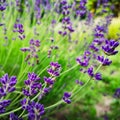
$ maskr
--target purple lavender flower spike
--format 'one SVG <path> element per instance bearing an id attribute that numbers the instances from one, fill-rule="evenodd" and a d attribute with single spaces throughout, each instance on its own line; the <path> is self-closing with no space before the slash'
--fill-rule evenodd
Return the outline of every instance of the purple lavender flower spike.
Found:
<path id="1" fill-rule="evenodd" d="M 25 39 L 25 35 L 22 33 L 24 33 L 24 29 L 22 24 L 18 23 L 15 23 L 14 26 L 13 32 L 17 32 L 19 35 L 18 36 L 21 40 Z"/>
<path id="2" fill-rule="evenodd" d="M 48 84 L 53 85 L 54 81 L 53 79 L 49 77 L 50 78 L 44 77 L 44 81 Z"/>
<path id="3" fill-rule="evenodd" d="M 88 47 L 92 48 L 90 49 L 96 52 L 100 51 L 99 50 L 99 48 L 94 45 L 96 44 L 93 43 Z"/>
<path id="4" fill-rule="evenodd" d="M 27 110 L 28 114 L 28 116 L 29 120 L 40 120 L 42 115 L 45 113 L 44 106 L 41 104 L 37 103 L 33 101 L 28 101 L 27 103 L 25 102 L 24 101 L 21 103 L 24 109 L 25 110 Z M 26 104 L 27 104 L 27 107 L 24 107 Z"/>
<path id="5" fill-rule="evenodd" d="M 87 13 L 87 10 L 85 4 L 86 6 L 87 0 L 82 0 L 79 2 L 79 6 L 77 11 L 76 9 L 76 15 L 82 17 Z"/>
<path id="6" fill-rule="evenodd" d="M 113 62 L 111 61 L 107 58 L 104 58 L 104 56 L 99 56 L 98 55 L 97 60 L 102 63 L 103 66 L 106 66 L 111 64 Z"/>
<path id="7" fill-rule="evenodd" d="M 70 96 L 71 98 L 71 93 L 67 92 L 65 92 L 63 98 L 63 99 L 65 103 L 70 104 L 71 103 Z"/>
<path id="8" fill-rule="evenodd" d="M 89 65 L 89 58 L 86 58 L 78 57 L 76 60 L 81 66 L 86 67 Z"/>
<path id="9" fill-rule="evenodd" d="M 4 113 L 6 109 L 5 107 L 7 107 L 10 103 L 12 101 L 8 100 L 2 100 L 4 101 L 0 101 L 0 114 Z"/>
<path id="10" fill-rule="evenodd" d="M 0 11 L 4 11 L 5 10 L 7 6 L 6 1 L 1 1 L 0 6 Z"/>
<path id="11" fill-rule="evenodd" d="M 28 109 L 28 105 L 29 101 L 25 98 L 20 102 L 22 106 L 22 107 L 23 110 L 27 110 Z"/>
<path id="12" fill-rule="evenodd" d="M 37 118 L 37 120 L 41 118 L 41 116 L 45 113 L 44 108 L 44 106 L 42 104 L 36 103 L 33 101 L 29 104 L 28 115 L 29 113 L 28 117 L 29 115 L 29 120 L 35 120 L 33 119 Z"/>
<path id="13" fill-rule="evenodd" d="M 91 68 L 88 68 L 87 72 L 90 77 L 93 77 L 94 76 L 93 67 L 89 67 Z"/>
<path id="14" fill-rule="evenodd" d="M 66 5 L 67 3 L 67 1 L 66 0 L 62 0 L 61 3 L 62 5 Z"/>
<path id="15" fill-rule="evenodd" d="M 95 76 L 94 76 L 96 80 L 102 80 L 102 77 L 100 73 L 96 73 Z"/>
<path id="16" fill-rule="evenodd" d="M 103 45 L 102 48 L 105 53 L 105 54 L 110 55 L 114 55 L 118 53 L 118 51 L 115 51 L 115 48 L 119 46 L 119 42 L 118 42 L 114 40 L 106 40 L 104 47 Z"/>
<path id="17" fill-rule="evenodd" d="M 63 17 L 62 20 L 62 26 L 63 30 L 60 30 L 58 33 L 63 36 L 68 35 L 73 32 L 74 32 L 74 30 L 72 26 L 72 23 L 69 16 L 70 12 L 70 9 L 71 7 L 66 0 L 62 0 L 61 3 L 61 8 Z"/>
<path id="18" fill-rule="evenodd" d="M 61 65 L 56 62 L 51 62 L 50 65 L 51 67 L 47 70 L 50 75 L 53 76 L 57 76 L 55 77 L 59 76 L 61 68 Z"/>
<path id="19" fill-rule="evenodd" d="M 45 94 L 49 93 L 49 92 L 51 89 L 52 88 L 48 87 L 43 89 L 43 93 Z"/>
<path id="20" fill-rule="evenodd" d="M 23 94 L 27 96 L 32 96 L 39 92 L 41 90 L 42 86 L 43 85 L 39 82 L 40 78 L 34 73 L 28 73 L 28 79 L 24 81 L 26 82 L 24 82 L 27 87 L 27 90 L 25 87 L 23 90 Z"/>
<path id="21" fill-rule="evenodd" d="M 17 83 L 17 79 L 16 76 L 12 76 L 9 78 L 8 74 L 5 74 L 1 79 L 0 77 L 0 82 L 2 85 L 0 88 L 0 97 L 4 96 L 8 93 L 15 91 L 15 84 Z"/>

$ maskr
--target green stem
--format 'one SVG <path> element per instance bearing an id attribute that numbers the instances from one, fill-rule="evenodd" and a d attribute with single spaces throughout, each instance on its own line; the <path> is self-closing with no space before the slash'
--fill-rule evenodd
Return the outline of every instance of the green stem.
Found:
<path id="1" fill-rule="evenodd" d="M 60 76 L 67 72 L 68 72 L 78 66 L 80 65 L 78 64 L 76 64 L 76 65 L 65 71 L 60 74 Z"/>
<path id="2" fill-rule="evenodd" d="M 52 105 L 45 108 L 45 110 L 47 110 L 55 107 L 61 104 L 61 103 L 65 103 L 63 102 L 65 101 L 61 100 L 56 103 Z"/>

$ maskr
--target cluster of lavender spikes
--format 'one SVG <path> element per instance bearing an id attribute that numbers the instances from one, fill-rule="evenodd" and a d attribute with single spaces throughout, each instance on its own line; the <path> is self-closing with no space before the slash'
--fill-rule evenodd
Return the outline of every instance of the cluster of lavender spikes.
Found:
<path id="1" fill-rule="evenodd" d="M 84 52 L 83 56 L 78 57 L 76 60 L 79 65 L 83 67 L 83 68 L 80 69 L 81 72 L 86 73 L 90 76 L 88 77 L 98 80 L 102 80 L 102 74 L 94 70 L 97 68 L 99 68 L 100 64 L 102 66 L 109 66 L 112 62 L 113 61 L 109 60 L 107 56 L 115 55 L 119 52 L 115 50 L 119 45 L 119 42 L 114 40 L 109 40 L 105 38 L 105 33 L 106 35 L 107 29 L 108 23 L 106 23 L 107 25 L 103 24 L 105 25 L 97 25 L 94 31 L 94 38 L 92 42 L 89 46 L 87 51 Z M 93 63 L 95 64 L 90 64 Z"/>
<path id="2" fill-rule="evenodd" d="M 29 47 L 21 48 L 21 51 L 25 52 L 29 52 L 29 53 L 26 58 L 25 61 L 29 63 L 27 64 L 32 64 L 33 67 L 34 65 L 34 59 L 36 59 L 36 64 L 40 63 L 39 62 L 38 52 L 40 51 L 39 46 L 40 48 L 40 41 L 38 40 L 31 39 L 29 43 L 31 45 Z"/>
<path id="3" fill-rule="evenodd" d="M 63 31 L 59 31 L 59 34 L 63 36 L 64 36 L 70 33 L 74 32 L 74 30 L 72 26 L 72 23 L 69 16 L 70 14 L 70 10 L 71 6 L 67 3 L 67 0 L 63 0 L 61 1 L 62 9 L 62 14 L 64 17 L 62 19 L 62 25 Z"/>
<path id="4" fill-rule="evenodd" d="M 21 103 L 22 109 L 24 110 L 23 113 L 24 115 L 24 111 L 28 113 L 28 119 L 31 120 L 40 120 L 45 111 L 44 105 L 39 103 L 40 100 L 52 89 L 57 77 L 61 76 L 60 75 L 61 69 L 61 65 L 56 62 L 51 62 L 50 64 L 50 68 L 47 69 L 48 76 L 43 76 L 44 83 L 42 83 L 41 79 L 38 75 L 33 72 L 32 73 L 28 73 L 28 79 L 24 81 L 25 86 L 22 90 L 22 94 L 24 95 L 24 99 L 22 99 L 20 103 Z M 96 61 L 98 62 L 103 66 L 111 65 L 112 61 L 105 57 L 108 56 L 115 55 L 119 52 L 115 50 L 119 45 L 119 42 L 114 40 L 109 40 L 105 38 L 105 35 L 107 31 L 107 22 L 106 25 L 97 25 L 94 31 L 94 39 L 88 48 L 89 49 L 84 52 L 83 56 L 78 57 L 76 60 L 79 65 L 83 67 L 80 71 L 89 75 L 89 77 L 97 80 L 101 80 L 102 78 L 101 73 L 95 71 L 96 65 L 98 68 L 98 64 L 92 64 L 91 66 L 91 60 L 92 62 Z M 15 84 L 16 86 L 17 80 L 16 76 L 13 76 L 9 78 L 8 74 L 6 74 L 1 78 L 0 79 L 0 114 L 5 113 L 6 111 L 6 107 L 10 105 L 11 101 L 12 100 L 6 100 L 6 96 L 10 93 L 14 92 L 16 89 Z M 64 36 L 70 33 L 74 32 L 70 18 L 70 10 L 71 6 L 68 4 L 67 0 L 62 0 L 61 4 L 62 6 L 62 16 L 63 14 L 62 25 L 63 31 L 59 31 L 59 34 L 63 35 Z M 31 46 L 25 48 L 21 48 L 21 51 L 30 53 L 26 57 L 25 61 L 29 64 L 35 65 L 34 64 L 34 60 L 35 58 L 37 65 L 39 62 L 39 57 L 38 52 L 40 51 L 39 46 L 40 48 L 40 41 L 38 40 L 31 39 L 29 43 L 30 45 Z M 86 6 L 87 0 L 82 0 L 79 2 L 79 6 L 76 10 L 76 15 L 81 17 L 85 15 L 87 13 Z M 13 32 L 17 33 L 20 35 L 18 36 L 21 40 L 25 39 L 23 24 L 17 23 L 15 25 L 14 23 L 14 28 Z M 41 0 L 35 0 L 35 7 L 34 5 L 35 14 L 37 21 L 38 24 L 40 24 L 41 12 L 40 6 L 41 2 Z M 65 92 L 62 99 L 65 103 L 69 104 L 71 103 L 71 99 L 72 93 L 70 92 Z M 10 120 L 22 120 L 21 115 L 19 117 L 17 116 L 13 113 L 11 113 L 10 116 Z M 7 5 L 5 1 L 6 0 L 2 0 L 4 1 L 0 4 L 0 11 L 4 11 L 6 9 Z M 118 98 L 120 97 L 120 89 L 118 88 L 115 93 L 114 96 Z M 108 7 L 108 0 L 104 0 L 104 8 Z M 77 79 L 76 83 L 81 85 L 81 86 L 85 84 Z M 16 0 L 16 6 L 20 6 L 20 1 Z M 51 50 L 52 49 L 57 46 L 51 46 Z M 46 0 L 47 4 L 48 3 L 50 1 Z M 102 49 L 103 53 L 101 55 L 101 51 Z M 1 24 L 0 24 L 1 27 L 3 25 Z"/>
<path id="5" fill-rule="evenodd" d="M 28 119 L 31 120 L 39 120 L 44 113 L 45 113 L 44 107 L 45 106 L 41 104 L 37 102 L 36 102 L 29 98 L 32 96 L 39 99 L 38 100 L 38 101 L 49 92 L 52 88 L 56 79 L 60 74 L 61 69 L 61 65 L 56 62 L 51 62 L 50 64 L 50 68 L 47 69 L 47 71 L 49 75 L 49 77 L 44 76 L 44 83 L 43 85 L 40 81 L 40 77 L 39 77 L 34 73 L 28 73 L 28 79 L 24 81 L 25 85 L 25 88 L 23 88 L 23 95 L 27 97 L 21 101 L 22 108 L 28 112 Z M 5 113 L 6 107 L 9 106 L 11 101 L 9 100 L 4 100 L 4 98 L 7 94 L 12 92 L 15 91 L 15 85 L 17 82 L 17 80 L 15 76 L 13 76 L 9 78 L 8 74 L 5 74 L 1 79 L 0 77 L 0 82 L 2 86 L 0 88 L 0 114 L 3 113 Z M 10 116 L 10 120 L 21 120 L 23 119 L 17 116 L 13 113 L 11 113 Z M 36 97 L 37 93 L 39 95 Z"/>
<path id="6" fill-rule="evenodd" d="M 50 65 L 50 69 L 49 67 L 47 71 L 50 76 L 51 77 L 48 77 L 44 76 L 44 81 L 45 85 L 43 88 L 43 84 L 40 81 L 40 77 L 39 77 L 34 73 L 28 73 L 28 79 L 24 81 L 25 85 L 25 88 L 23 88 L 23 94 L 28 97 L 28 98 L 24 98 L 21 102 L 21 104 L 24 111 L 25 109 L 28 113 L 29 120 L 37 120 L 35 119 L 39 120 L 44 113 L 45 111 L 44 112 L 44 107 L 43 105 L 38 103 L 39 102 L 35 102 L 29 98 L 32 97 L 30 96 L 36 96 L 34 95 L 38 94 L 38 101 L 49 92 L 52 88 L 56 79 L 56 77 L 58 77 L 60 75 L 61 65 L 56 62 L 51 62 Z"/>

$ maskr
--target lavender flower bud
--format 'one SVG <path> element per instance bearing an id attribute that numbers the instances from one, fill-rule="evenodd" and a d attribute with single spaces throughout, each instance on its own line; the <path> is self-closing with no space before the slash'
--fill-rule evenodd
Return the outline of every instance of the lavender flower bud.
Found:
<path id="1" fill-rule="evenodd" d="M 65 92 L 63 98 L 63 99 L 65 103 L 70 104 L 71 103 L 70 96 L 71 98 L 71 93 Z"/>

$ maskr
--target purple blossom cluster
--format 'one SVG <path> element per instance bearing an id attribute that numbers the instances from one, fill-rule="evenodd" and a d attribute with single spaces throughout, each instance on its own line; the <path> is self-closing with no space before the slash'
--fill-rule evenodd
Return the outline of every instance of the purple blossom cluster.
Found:
<path id="1" fill-rule="evenodd" d="M 63 30 L 58 32 L 60 33 L 59 34 L 63 36 L 64 36 L 70 33 L 74 32 L 74 30 L 72 26 L 72 23 L 70 19 L 70 10 L 71 6 L 68 4 L 66 0 L 62 0 L 61 2 L 62 8 L 62 16 L 63 14 L 62 22 L 62 26 Z"/>
<path id="2" fill-rule="evenodd" d="M 82 81 L 76 80 L 76 84 L 78 84 L 82 86 L 84 83 Z"/>
<path id="3" fill-rule="evenodd" d="M 106 33 L 105 29 L 106 29 L 103 25 L 99 26 L 101 25 L 97 25 L 94 31 L 94 39 L 91 45 L 90 44 L 90 49 L 95 52 L 99 52 L 100 48 L 100 47 L 105 41 L 105 31 Z"/>
<path id="4" fill-rule="evenodd" d="M 6 0 L 2 0 L 1 2 L 0 0 L 0 11 L 4 11 L 6 9 L 7 5 Z"/>
<path id="5" fill-rule="evenodd" d="M 12 102 L 9 100 L 4 100 L 0 101 L 0 114 L 4 113 L 6 111 L 6 107 Z"/>
<path id="6" fill-rule="evenodd" d="M 82 17 L 86 15 L 87 11 L 86 5 L 87 1 L 88 0 L 81 0 L 79 3 L 78 9 L 77 7 L 76 10 L 76 15 Z"/>
<path id="7" fill-rule="evenodd" d="M 51 62 L 50 65 L 51 66 L 47 71 L 50 76 L 51 77 L 48 77 L 44 76 L 44 81 L 46 85 L 46 87 L 44 88 L 42 88 L 42 83 L 40 81 L 40 77 L 39 77 L 34 73 L 28 73 L 28 78 L 29 79 L 25 80 L 24 84 L 25 82 L 25 88 L 23 88 L 23 94 L 26 96 L 31 96 L 35 95 L 40 92 L 41 92 L 40 98 L 50 91 L 53 86 L 53 85 L 55 81 L 57 76 L 58 77 L 60 74 L 61 66 L 56 62 Z"/>
<path id="8" fill-rule="evenodd" d="M 7 94 L 12 92 L 15 91 L 15 85 L 17 82 L 16 76 L 13 76 L 9 78 L 8 74 L 5 74 L 1 79 L 0 77 L 0 82 L 2 86 L 0 88 L 0 98 L 7 95 Z"/>
<path id="9" fill-rule="evenodd" d="M 34 73 L 28 73 L 28 79 L 24 81 L 25 84 L 25 88 L 23 88 L 23 94 L 28 97 L 26 98 L 25 98 L 21 101 L 22 109 L 27 111 L 28 113 L 28 119 L 31 120 L 39 120 L 44 113 L 45 112 L 44 107 L 43 105 L 37 102 L 35 102 L 31 99 L 29 98 L 32 96 L 36 96 L 34 95 L 38 94 L 37 99 L 38 97 L 38 101 L 49 92 L 52 88 L 56 79 L 60 74 L 61 65 L 56 62 L 51 62 L 50 65 L 50 69 L 49 67 L 47 71 L 50 76 L 48 77 L 44 76 L 44 83 L 43 85 L 41 81 L 40 83 L 40 77 Z"/>
<path id="10" fill-rule="evenodd" d="M 47 92 L 51 92 L 50 91 L 53 87 L 55 80 L 56 82 L 56 77 L 59 77 L 61 70 L 61 66 L 62 65 L 58 64 L 58 62 L 51 62 L 50 64 L 50 68 L 47 69 L 47 73 L 51 76 L 49 77 L 44 76 L 44 81 L 47 86 L 44 88 L 42 94 L 43 92 L 42 96 L 44 96 L 44 94 L 49 93 Z M 41 96 L 40 97 L 41 99 Z"/>
<path id="11" fill-rule="evenodd" d="M 51 66 L 47 71 L 50 75 L 55 77 L 56 75 L 56 77 L 60 75 L 61 65 L 60 65 L 56 62 L 51 62 L 50 65 Z"/>
<path id="12" fill-rule="evenodd" d="M 9 78 L 8 74 L 5 74 L 4 76 L 0 78 L 0 86 L 1 84 L 0 89 L 0 114 L 5 112 L 6 108 L 11 102 L 10 100 L 5 100 L 4 97 L 8 95 L 8 93 L 14 92 L 16 88 L 15 87 L 15 86 L 17 82 L 16 76 L 12 76 Z"/>
<path id="13" fill-rule="evenodd" d="M 63 99 L 65 103 L 70 104 L 71 102 L 71 98 L 70 100 L 71 94 L 72 93 L 66 92 L 65 92 L 63 96 Z"/>
<path id="14" fill-rule="evenodd" d="M 31 45 L 29 47 L 21 48 L 21 51 L 25 52 L 29 52 L 29 53 L 26 58 L 25 61 L 29 63 L 27 64 L 32 64 L 33 67 L 35 63 L 34 64 L 34 59 L 36 59 L 36 64 L 40 63 L 39 62 L 38 52 L 40 51 L 39 46 L 40 48 L 40 41 L 38 40 L 31 39 L 29 43 Z M 30 61 L 31 59 L 32 63 Z"/>
<path id="15" fill-rule="evenodd" d="M 105 37 L 105 35 L 107 31 L 106 29 L 107 29 L 105 25 L 97 25 L 94 31 L 94 38 L 91 44 L 89 45 L 88 50 L 85 51 L 83 55 L 83 56 L 78 57 L 76 60 L 79 65 L 83 67 L 84 68 L 80 69 L 81 72 L 86 73 L 91 77 L 89 78 L 93 78 L 97 80 L 101 80 L 102 78 L 101 73 L 95 72 L 95 68 L 99 66 L 99 64 L 97 63 L 99 63 L 103 66 L 107 66 L 111 64 L 113 62 L 107 58 L 107 56 L 114 55 L 118 53 L 118 51 L 114 50 L 119 46 L 119 42 L 114 40 L 107 40 Z M 91 64 L 92 63 L 94 64 Z"/>
<path id="16" fill-rule="evenodd" d="M 44 106 L 42 104 L 32 101 L 25 99 L 24 98 L 21 102 L 22 108 L 28 112 L 28 119 L 31 120 L 40 120 L 42 115 L 45 113 Z"/>
<path id="17" fill-rule="evenodd" d="M 26 82 L 24 82 L 26 86 L 26 90 L 24 87 L 23 92 L 23 94 L 26 96 L 32 96 L 39 92 L 40 91 L 42 87 L 42 83 L 38 82 L 40 81 L 40 78 L 34 73 L 28 73 L 28 79 L 24 81 Z"/>
<path id="18" fill-rule="evenodd" d="M 118 53 L 119 52 L 114 50 L 119 46 L 119 42 L 114 40 L 106 40 L 105 43 L 104 47 L 103 45 L 102 48 L 105 53 L 105 54 L 110 55 L 114 55 Z"/>
<path id="19" fill-rule="evenodd" d="M 13 32 L 17 33 L 16 32 L 20 35 L 17 36 L 22 40 L 25 39 L 24 30 L 23 25 L 19 23 L 15 23 L 17 24 L 14 24 L 14 28 Z"/>

